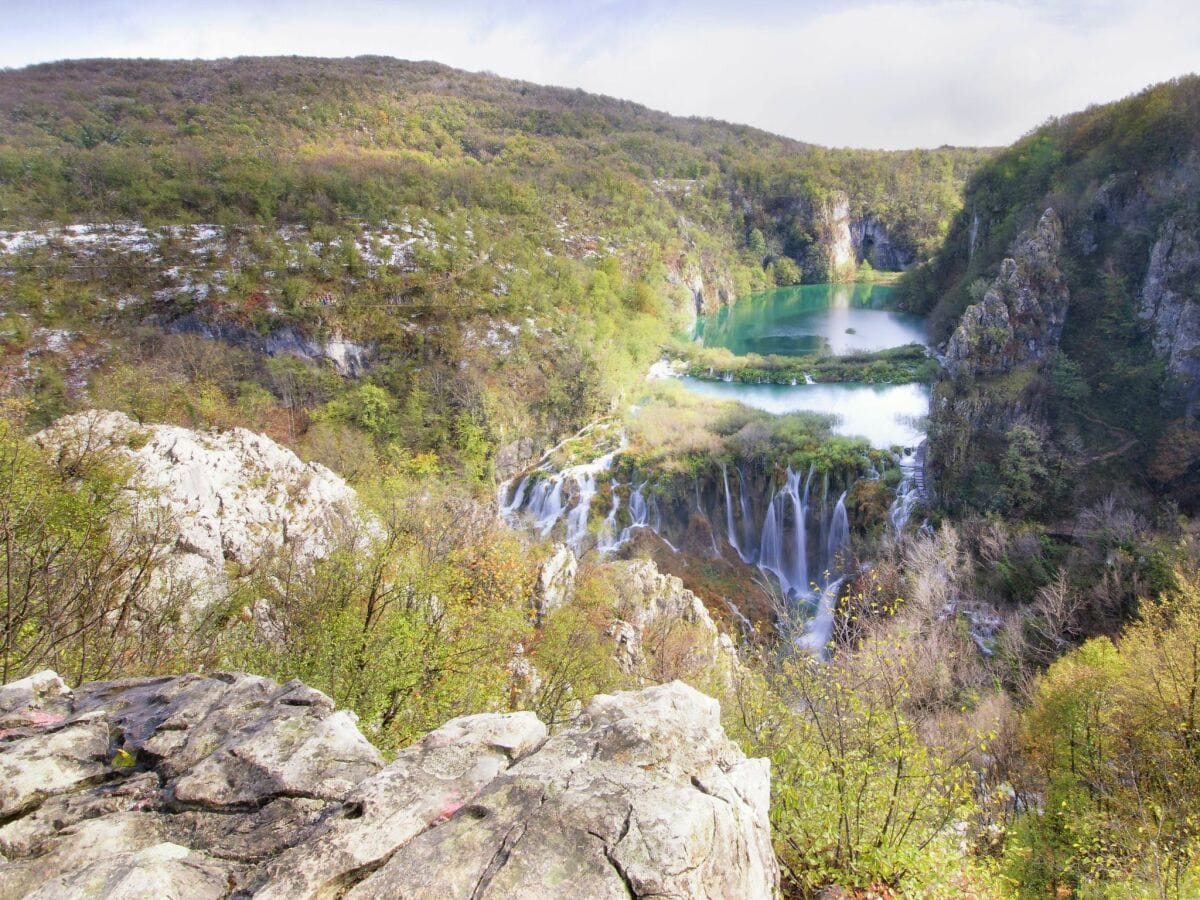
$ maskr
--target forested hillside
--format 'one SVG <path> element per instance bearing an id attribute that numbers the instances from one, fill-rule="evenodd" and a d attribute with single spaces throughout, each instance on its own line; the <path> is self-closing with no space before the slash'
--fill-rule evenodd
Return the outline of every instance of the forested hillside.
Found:
<path id="1" fill-rule="evenodd" d="M 906 262 L 931 253 L 958 207 L 961 183 L 983 152 L 950 150 L 881 153 L 829 150 L 718 122 L 674 118 L 631 103 L 421 63 L 375 58 L 328 60 L 273 58 L 211 62 L 99 61 L 62 63 L 0 73 L 0 229 L 7 227 L 3 340 L 8 377 L 29 397 L 40 425 L 79 404 L 83 381 L 94 381 L 110 406 L 181 423 L 254 424 L 291 443 L 307 438 L 336 469 L 359 464 L 362 454 L 401 445 L 486 478 L 499 448 L 504 467 L 527 462 L 515 441 L 556 439 L 609 410 L 649 366 L 663 341 L 696 313 L 773 284 L 847 276 L 880 245 Z M 353 386 L 244 350 L 345 347 L 359 361 Z M 113 222 L 128 234 L 44 231 L 49 224 Z M 224 337 L 226 352 L 188 340 L 196 335 Z M 61 351 L 46 352 L 46 329 Z"/>
<path id="2" fill-rule="evenodd" d="M 1200 312 L 1195 302 L 1200 266 L 1197 194 L 1200 189 L 1200 80 L 1194 76 L 1155 86 L 1114 104 L 1096 107 L 1049 122 L 984 164 L 969 182 L 963 204 L 945 244 L 932 261 L 907 275 L 905 285 L 912 308 L 929 313 L 930 328 L 944 341 L 957 329 L 959 362 L 939 389 L 933 460 L 942 472 L 946 500 L 952 507 L 989 508 L 1010 514 L 1060 518 L 1109 491 L 1114 481 L 1172 497 L 1190 509 L 1198 500 L 1200 452 L 1194 417 L 1200 382 Z M 1050 208 L 1059 234 L 1039 250 L 1041 257 L 1028 272 L 1020 248 Z M 994 281 L 1006 257 L 1016 257 L 1022 271 L 1006 286 Z M 986 297 L 994 287 L 1009 310 L 1001 322 Z M 997 491 L 1006 467 L 1023 486 Z M 979 304 L 961 325 L 961 316 L 970 304 Z"/>

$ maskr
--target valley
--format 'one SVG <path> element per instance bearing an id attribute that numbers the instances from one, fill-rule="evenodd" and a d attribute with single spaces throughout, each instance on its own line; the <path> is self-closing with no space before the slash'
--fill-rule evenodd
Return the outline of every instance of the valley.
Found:
<path id="1" fill-rule="evenodd" d="M 0 71 L 0 524 L 4 600 L 0 652 L 0 800 L 0 881 L 42 892 L 139 871 L 159 873 L 164 894 L 354 896 L 437 883 L 447 896 L 503 896 L 574 873 L 611 896 L 924 897 L 1188 897 L 1200 891 L 1196 690 L 1200 672 L 1200 434 L 1196 417 L 1200 258 L 1200 80 L 1190 75 L 1041 125 L 1009 147 L 878 151 L 819 147 L 733 123 L 669 115 L 613 98 L 400 59 L 243 58 L 217 61 L 85 60 Z"/>

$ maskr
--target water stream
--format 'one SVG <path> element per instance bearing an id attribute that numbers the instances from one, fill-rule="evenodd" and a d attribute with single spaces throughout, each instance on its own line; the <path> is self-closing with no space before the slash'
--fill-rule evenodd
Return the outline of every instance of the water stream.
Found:
<path id="1" fill-rule="evenodd" d="M 663 494 L 668 508 L 673 500 L 708 523 L 701 550 L 692 539 L 691 551 L 739 560 L 767 575 L 789 607 L 807 614 L 807 624 L 796 645 L 820 654 L 829 642 L 838 594 L 852 567 L 851 528 L 846 504 L 849 484 L 839 484 L 831 493 L 828 475 L 792 470 L 751 479 L 739 464 L 722 463 L 716 480 L 709 474 L 702 492 L 699 478 L 679 496 Z M 752 297 L 697 323 L 696 339 L 708 346 L 723 346 L 736 352 L 812 352 L 811 343 L 836 353 L 881 348 L 925 340 L 919 320 L 887 310 L 890 288 L 822 285 L 791 288 Z M 678 504 L 667 530 L 655 486 L 644 478 L 621 482 L 613 473 L 613 465 L 625 445 L 623 436 L 618 446 L 588 461 L 556 468 L 553 449 L 531 473 L 500 486 L 498 506 L 505 521 L 566 542 L 578 554 L 593 548 L 602 555 L 615 554 L 641 530 L 653 532 L 673 549 L 665 534 L 680 532 Z M 922 419 L 928 412 L 930 389 L 922 384 L 815 384 L 806 376 L 806 384 L 782 385 L 682 379 L 690 391 L 736 401 L 777 414 L 807 411 L 833 415 L 835 433 L 863 436 L 876 448 L 908 447 L 896 456 L 902 476 L 889 515 L 891 528 L 902 531 L 923 491 Z M 593 501 L 601 492 L 608 494 L 607 509 L 599 523 L 593 523 Z M 865 477 L 881 477 L 872 467 Z"/>

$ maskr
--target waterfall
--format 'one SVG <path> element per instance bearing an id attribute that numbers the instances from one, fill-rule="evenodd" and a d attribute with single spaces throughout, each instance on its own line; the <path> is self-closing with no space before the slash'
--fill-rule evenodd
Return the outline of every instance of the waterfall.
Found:
<path id="1" fill-rule="evenodd" d="M 725 536 L 743 564 L 755 566 L 777 581 L 784 598 L 798 609 L 810 608 L 814 613 L 796 645 L 819 652 L 829 639 L 839 591 L 846 572 L 846 554 L 851 541 L 845 490 L 833 502 L 830 475 L 811 464 L 805 472 L 786 467 L 784 482 L 769 494 L 758 530 L 748 475 L 737 465 L 738 494 L 735 498 L 727 463 L 721 463 L 721 483 L 714 488 L 723 495 Z M 601 554 L 613 554 L 633 539 L 639 529 L 653 530 L 667 547 L 676 548 L 663 536 L 663 517 L 659 499 L 646 480 L 624 484 L 611 482 L 611 504 L 603 520 L 589 531 L 591 507 L 624 443 L 623 437 L 619 447 L 593 460 L 556 470 L 549 452 L 535 471 L 498 486 L 497 503 L 501 516 L 513 526 L 521 522 L 544 538 L 556 533 L 578 554 L 593 543 Z M 715 558 L 722 553 L 711 518 L 699 478 L 695 480 L 686 507 L 694 507 L 709 523 L 709 541 Z M 916 474 L 910 476 L 891 514 L 894 526 L 907 515 L 906 499 L 919 493 Z M 907 473 L 918 471 L 914 453 L 900 462 Z M 628 524 L 620 528 L 619 519 L 626 517 Z"/>
<path id="2" fill-rule="evenodd" d="M 809 373 L 805 372 L 804 374 L 805 384 L 808 385 L 812 385 L 816 383 L 815 381 Z"/>
<path id="3" fill-rule="evenodd" d="M 832 581 L 817 592 L 816 607 L 802 635 L 796 639 L 795 644 L 799 648 L 822 656 L 826 655 L 827 646 L 832 636 L 834 614 L 837 600 L 844 578 L 839 578 Z"/>
<path id="4" fill-rule="evenodd" d="M 596 475 L 588 471 L 578 482 L 580 492 L 579 499 L 567 515 L 567 527 L 566 542 L 577 554 L 581 551 L 583 541 L 587 534 L 587 520 L 589 515 L 591 502 L 596 492 Z"/>
<path id="5" fill-rule="evenodd" d="M 523 505 L 530 481 L 530 476 L 521 479 L 511 500 L 506 503 L 504 499 L 511 484 L 511 480 L 503 483 L 499 490 L 499 506 L 501 516 L 507 520 Z"/>
<path id="6" fill-rule="evenodd" d="M 848 517 L 845 505 L 845 499 L 848 492 L 843 492 L 839 498 L 830 520 L 826 557 L 825 571 L 833 573 L 842 570 L 844 561 L 838 560 L 844 548 L 848 546 L 850 537 Z"/>
<path id="7" fill-rule="evenodd" d="M 752 526 L 752 517 L 745 475 L 739 465 L 736 470 L 738 474 L 739 488 L 739 494 L 742 516 L 741 522 L 743 537 L 746 533 L 746 529 Z M 750 552 L 744 556 L 740 550 L 738 551 L 744 563 L 753 564 L 757 557 L 752 548 L 747 548 Z M 746 543 L 744 536 L 739 544 L 744 547 Z"/>
<path id="8" fill-rule="evenodd" d="M 765 514 L 759 553 L 759 568 L 778 577 L 785 597 L 804 594 L 808 589 L 806 516 L 807 488 L 801 496 L 800 477 L 789 465 L 786 471 L 786 484 L 773 497 Z M 792 509 L 791 542 L 787 539 L 788 522 L 787 511 Z"/>
<path id="9" fill-rule="evenodd" d="M 889 512 L 889 517 L 893 530 L 898 533 L 907 525 L 913 509 L 922 496 L 923 444 L 915 448 L 905 450 L 895 459 L 902 473 L 901 479 L 897 486 L 895 498 Z"/>
<path id="10" fill-rule="evenodd" d="M 555 471 L 552 462 L 553 454 L 565 445 L 565 441 L 546 453 L 537 469 L 521 479 L 510 500 L 504 501 L 511 481 L 500 486 L 498 493 L 499 514 L 510 524 L 517 524 L 518 516 L 522 516 L 541 537 L 549 537 L 560 521 L 565 519 L 565 540 L 576 553 L 581 553 L 588 538 L 588 525 L 591 504 L 598 490 L 598 476 L 610 470 L 614 461 L 625 445 L 625 437 L 622 433 L 616 448 L 591 461 Z M 617 498 L 614 490 L 614 509 L 605 521 L 614 531 Z M 564 505 L 564 494 L 570 486 L 570 506 Z M 577 439 L 592 431 L 590 426 L 568 441 Z"/>
<path id="11" fill-rule="evenodd" d="M 529 511 L 535 520 L 535 527 L 543 537 L 548 536 L 562 513 L 563 476 L 560 474 L 539 482 L 535 488 L 529 504 Z"/>
<path id="12" fill-rule="evenodd" d="M 722 463 L 722 471 L 725 501 L 727 539 L 730 545 L 737 553 L 743 563 L 748 564 L 753 563 L 753 558 L 748 556 L 743 552 L 736 528 L 726 463 Z M 746 505 L 743 501 L 743 514 L 744 519 L 748 518 Z M 743 484 L 742 489 L 743 500 L 745 491 Z"/>
<path id="13" fill-rule="evenodd" d="M 629 508 L 631 520 L 631 525 L 626 527 L 626 531 L 634 527 L 643 527 L 647 524 L 648 508 L 643 491 L 645 486 L 645 482 L 633 487 L 630 497 Z"/>
<path id="14" fill-rule="evenodd" d="M 729 610 L 737 620 L 741 629 L 743 637 L 751 637 L 754 633 L 753 623 L 741 612 L 740 608 L 727 598 L 724 601 Z"/>
<path id="15" fill-rule="evenodd" d="M 602 554 L 612 552 L 619 547 L 619 539 L 617 531 L 617 517 L 620 506 L 620 496 L 617 489 L 618 485 L 614 483 L 612 487 L 612 494 L 613 502 L 609 512 L 603 521 L 600 528 L 596 545 Z"/>

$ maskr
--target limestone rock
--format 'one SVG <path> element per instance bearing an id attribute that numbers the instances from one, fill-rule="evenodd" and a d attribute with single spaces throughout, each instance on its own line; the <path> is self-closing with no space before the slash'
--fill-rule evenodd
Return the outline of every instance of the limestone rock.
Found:
<path id="1" fill-rule="evenodd" d="M 56 673 L 50 670 L 44 670 L 0 688 L 0 730 L 36 722 L 41 717 L 62 715 L 70 692 L 65 683 Z"/>
<path id="2" fill-rule="evenodd" d="M 748 760 L 723 733 L 717 702 L 679 682 L 593 699 L 580 716 L 552 737 L 532 713 L 486 714 L 454 719 L 404 750 L 387 767 L 353 726 L 353 717 L 297 681 L 283 686 L 246 674 L 193 675 L 86 684 L 72 692 L 51 672 L 0 689 L 0 708 L 16 724 L 0 733 L 0 796 L 6 805 L 0 836 L 0 900 L 21 897 L 374 897 L 559 897 L 565 889 L 578 896 L 773 897 L 779 880 L 768 828 L 769 769 L 766 760 Z M 42 762 L 36 787 L 25 769 Z"/>
<path id="3" fill-rule="evenodd" d="M 574 594 L 575 580 L 578 567 L 578 560 L 573 551 L 565 544 L 559 543 L 553 546 L 551 554 L 540 568 L 534 595 L 534 605 L 536 614 L 539 621 L 552 611 L 570 602 Z"/>
<path id="4" fill-rule="evenodd" d="M 328 361 L 343 377 L 356 378 L 367 372 L 376 348 L 347 340 L 338 332 L 323 340 L 307 337 L 296 328 L 288 326 L 269 333 L 263 344 L 263 351 L 272 357 L 281 353 L 317 362 Z"/>
<path id="5" fill-rule="evenodd" d="M 230 874 L 227 868 L 204 856 L 179 845 L 164 842 L 138 851 L 121 853 L 100 859 L 82 868 L 71 871 L 50 880 L 25 896 L 31 900 L 82 900 L 100 897 L 110 900 L 158 900 L 177 897 L 192 900 L 220 900 L 228 895 Z"/>
<path id="6" fill-rule="evenodd" d="M 392 764 L 351 791 L 338 813 L 326 819 L 314 833 L 269 866 L 269 880 L 254 896 L 282 900 L 329 895 L 376 867 L 396 849 L 430 827 L 450 817 L 516 760 L 537 749 L 546 736 L 546 728 L 531 712 L 508 715 L 479 715 L 452 720 L 402 752 Z"/>
<path id="7" fill-rule="evenodd" d="M 1026 364 L 1043 362 L 1057 347 L 1065 320 L 1069 297 L 1066 279 L 1058 267 L 1058 258 L 1062 242 L 1062 226 L 1053 209 L 1047 209 L 1035 229 L 1018 244 L 1012 257 L 1003 260 L 999 273 L 979 302 L 968 307 L 947 345 L 946 366 L 951 375 L 983 377 L 1000 375 Z"/>
<path id="8" fill-rule="evenodd" d="M 893 241 L 886 225 L 870 215 L 850 220 L 849 229 L 856 259 L 860 263 L 866 260 L 875 270 L 888 271 L 897 271 L 906 269 L 912 265 L 915 260 L 915 255 Z"/>
<path id="9" fill-rule="evenodd" d="M 831 199 L 821 208 L 817 223 L 822 245 L 827 255 L 826 266 L 826 276 L 829 281 L 844 281 L 852 278 L 856 268 L 856 250 L 851 228 L 849 199 L 843 192 L 835 192 Z"/>
<path id="10" fill-rule="evenodd" d="M 1194 401 L 1200 389 L 1200 307 L 1195 289 L 1200 277 L 1200 238 L 1176 217 L 1164 224 L 1152 249 L 1138 309 L 1139 317 L 1152 322 L 1154 350 L 1166 359 L 1171 370 L 1181 377 L 1189 387 L 1189 396 Z"/>
<path id="11" fill-rule="evenodd" d="M 384 896 L 419 898 L 558 898 L 565 894 L 590 898 L 656 896 L 700 898 L 769 898 L 777 892 L 778 876 L 771 849 L 765 800 L 769 790 L 769 771 L 765 760 L 747 760 L 721 730 L 718 704 L 678 681 L 637 692 L 595 697 L 572 726 L 554 736 L 537 752 L 518 762 L 447 822 L 416 837 L 346 896 L 352 900 Z"/>
<path id="12" fill-rule="evenodd" d="M 617 572 L 616 585 L 619 596 L 615 622 L 609 630 L 615 645 L 615 655 L 619 666 L 627 673 L 644 672 L 647 661 L 647 646 L 654 646 L 659 653 L 670 653 L 673 657 L 670 661 L 674 671 L 697 677 L 713 671 L 730 673 L 737 665 L 737 652 L 731 638 L 717 627 L 700 598 L 685 588 L 678 577 L 661 573 L 653 561 L 637 560 L 613 565 Z"/>
<path id="13" fill-rule="evenodd" d="M 498 447 L 493 458 L 493 466 L 497 479 L 502 481 L 515 477 L 537 460 L 539 453 L 539 448 L 535 441 L 526 435 L 516 440 Z"/>
<path id="14" fill-rule="evenodd" d="M 65 417 L 34 437 L 36 441 L 64 462 L 90 451 L 109 451 L 131 464 L 133 481 L 145 492 L 144 506 L 166 513 L 175 547 L 165 577 L 211 582 L 224 577 L 226 560 L 250 568 L 268 554 L 285 548 L 305 561 L 325 555 L 342 535 L 360 535 L 370 528 L 358 514 L 356 494 L 339 476 L 317 463 L 306 463 L 267 437 L 244 429 L 203 432 L 167 425 L 140 425 L 123 413 L 93 410 Z"/>

